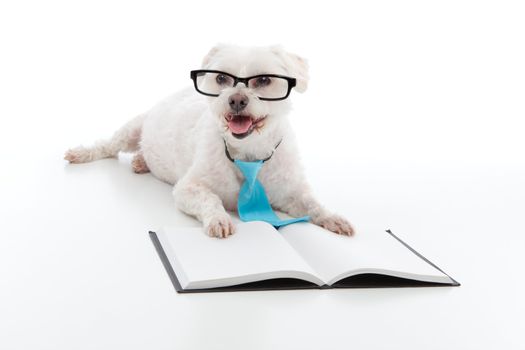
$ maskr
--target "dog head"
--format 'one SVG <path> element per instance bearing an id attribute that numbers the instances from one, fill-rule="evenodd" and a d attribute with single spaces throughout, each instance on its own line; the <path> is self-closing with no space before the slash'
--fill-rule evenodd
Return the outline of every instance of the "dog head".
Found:
<path id="1" fill-rule="evenodd" d="M 211 111 L 216 117 L 224 137 L 231 145 L 256 144 L 270 135 L 275 134 L 281 121 L 289 111 L 291 106 L 288 94 L 292 88 L 300 92 L 305 92 L 308 82 L 308 66 L 306 60 L 277 46 L 248 48 L 228 45 L 218 45 L 210 50 L 204 59 L 202 65 L 202 69 L 217 71 L 204 74 L 198 84 L 202 87 L 201 92 L 214 93 L 208 99 Z M 293 79 L 286 79 L 287 77 L 295 79 L 295 87 Z M 249 80 L 243 78 L 255 77 Z"/>

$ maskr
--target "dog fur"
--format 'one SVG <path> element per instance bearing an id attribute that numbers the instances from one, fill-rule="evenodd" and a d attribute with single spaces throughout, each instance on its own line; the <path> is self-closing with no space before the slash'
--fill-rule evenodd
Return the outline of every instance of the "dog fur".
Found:
<path id="1" fill-rule="evenodd" d="M 157 178 L 174 185 L 173 194 L 178 208 L 201 221 L 208 235 L 223 238 L 235 233 L 235 227 L 227 211 L 236 211 L 238 194 L 244 178 L 238 168 L 225 156 L 224 141 L 226 141 L 231 157 L 242 160 L 264 159 L 270 155 L 280 140 L 282 141 L 272 157 L 262 168 L 258 177 L 265 189 L 272 207 L 295 217 L 309 215 L 313 223 L 340 234 L 352 235 L 354 231 L 350 223 L 344 218 L 325 209 L 314 197 L 304 176 L 292 130 L 287 117 L 290 107 L 290 98 L 280 101 L 261 101 L 243 83 L 234 87 L 226 89 L 217 97 L 207 97 L 190 88 L 170 96 L 147 112 L 135 117 L 116 132 L 111 139 L 100 141 L 89 147 L 80 146 L 67 151 L 64 158 L 71 163 L 84 163 L 103 158 L 116 157 L 120 151 L 136 153 L 132 161 L 133 172 L 142 173 L 150 171 Z M 248 48 L 229 45 L 217 45 L 207 54 L 202 63 L 203 69 L 212 69 L 224 71 L 239 77 L 244 77 L 264 73 L 286 75 L 297 79 L 296 91 L 305 92 L 308 84 L 308 65 L 306 60 L 277 46 Z M 227 99 L 234 93 L 246 94 L 249 101 L 243 113 L 264 119 L 250 135 L 242 139 L 236 138 L 228 127 L 227 115 L 232 111 Z"/>

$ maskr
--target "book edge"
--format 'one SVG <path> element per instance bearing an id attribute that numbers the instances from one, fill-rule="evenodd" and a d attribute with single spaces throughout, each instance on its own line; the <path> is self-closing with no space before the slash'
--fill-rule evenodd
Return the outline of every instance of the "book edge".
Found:
<path id="1" fill-rule="evenodd" d="M 151 240 L 160 259 L 176 291 L 179 293 L 183 291 L 183 289 L 180 284 L 176 275 L 163 248 L 157 235 L 155 231 L 149 231 L 149 235 Z"/>
<path id="2" fill-rule="evenodd" d="M 430 265 L 448 277 L 452 282 L 452 283 L 448 284 L 444 284 L 442 285 L 461 286 L 461 284 L 440 268 L 425 257 L 420 253 L 416 251 L 416 250 L 406 243 L 392 232 L 389 228 L 385 231 L 389 234 L 408 249 L 417 256 Z"/>

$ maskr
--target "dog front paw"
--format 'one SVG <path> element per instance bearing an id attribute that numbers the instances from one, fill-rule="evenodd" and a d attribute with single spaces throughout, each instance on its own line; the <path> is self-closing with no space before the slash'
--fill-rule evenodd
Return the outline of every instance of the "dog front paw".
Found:
<path id="1" fill-rule="evenodd" d="M 235 226 L 231 218 L 228 214 L 224 213 L 225 214 L 219 214 L 212 217 L 205 223 L 205 231 L 210 237 L 225 238 L 235 233 Z"/>
<path id="2" fill-rule="evenodd" d="M 355 231 L 351 224 L 344 218 L 336 214 L 328 214 L 330 215 L 322 216 L 313 220 L 313 223 L 335 233 L 345 235 L 352 236 L 355 232 Z"/>

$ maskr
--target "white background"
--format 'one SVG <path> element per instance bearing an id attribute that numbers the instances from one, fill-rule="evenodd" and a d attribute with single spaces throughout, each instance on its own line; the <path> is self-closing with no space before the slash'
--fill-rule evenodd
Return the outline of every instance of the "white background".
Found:
<path id="1" fill-rule="evenodd" d="M 524 265 L 525 163 L 524 159 L 525 77 L 525 10 L 522 1 L 405 1 L 319 2 L 315 3 L 274 1 L 249 2 L 101 1 L 1 1 L 0 6 L 0 349 L 201 349 L 336 348 L 515 349 L 524 347 Z M 303 95 L 292 93 L 296 106 L 292 116 L 309 179 L 323 203 L 351 219 L 361 233 L 389 228 L 462 283 L 462 287 L 454 288 L 251 292 L 177 296 L 145 232 L 165 224 L 198 225 L 175 209 L 169 186 L 148 175 L 135 175 L 130 170 L 129 157 L 68 167 L 61 157 L 67 148 L 110 136 L 120 125 L 172 92 L 190 84 L 189 71 L 199 67 L 202 58 L 216 42 L 258 45 L 279 43 L 310 60 L 311 73 L 310 89 Z"/>

